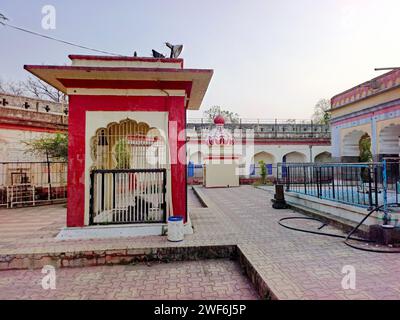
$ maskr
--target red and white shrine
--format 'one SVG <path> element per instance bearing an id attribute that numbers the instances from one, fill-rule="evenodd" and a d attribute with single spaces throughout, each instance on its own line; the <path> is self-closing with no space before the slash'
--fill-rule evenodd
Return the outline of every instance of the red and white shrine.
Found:
<path id="1" fill-rule="evenodd" d="M 234 152 L 235 141 L 230 131 L 229 131 L 224 128 L 225 120 L 220 114 L 214 118 L 215 127 L 211 130 L 207 138 L 206 142 L 208 146 L 208 154 L 204 159 L 204 187 L 232 187 L 239 186 L 239 157 Z"/>
<path id="2" fill-rule="evenodd" d="M 186 109 L 194 110 L 199 108 L 213 74 L 213 70 L 203 69 L 184 69 L 182 59 L 70 55 L 73 64 L 66 66 L 38 65 L 26 65 L 25 69 L 69 96 L 69 129 L 68 192 L 67 227 L 84 227 L 94 225 L 112 225 L 151 226 L 154 234 L 160 234 L 168 216 L 182 216 L 186 225 L 191 231 L 187 208 L 186 165 Z"/>

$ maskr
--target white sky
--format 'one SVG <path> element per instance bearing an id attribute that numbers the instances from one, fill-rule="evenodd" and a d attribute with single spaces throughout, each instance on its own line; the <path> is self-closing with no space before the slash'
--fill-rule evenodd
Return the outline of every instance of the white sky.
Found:
<path id="1" fill-rule="evenodd" d="M 167 52 L 162 42 L 183 43 L 185 47 L 182 55 L 188 68 L 214 68 L 214 76 L 202 107 L 202 111 L 215 104 L 249 118 L 309 118 L 318 99 L 327 98 L 380 74 L 374 71 L 375 67 L 400 66 L 400 18 L 400 0 L 285 0 L 265 1 L 207 0 L 203 1 L 181 0 L 162 0 L 142 1 L 122 0 L 113 2 L 96 0 L 78 1 L 1 0 L 0 12 L 8 16 L 13 24 L 84 45 L 129 55 L 136 49 L 141 56 L 150 56 L 152 48 L 162 52 Z M 5 28 L 0 26 L 0 77 L 4 80 L 18 80 L 27 77 L 22 64 L 68 64 L 67 55 L 71 53 L 92 53 L 87 51 L 59 44 Z M 41 29 L 42 5 L 53 4 L 57 11 L 57 27 L 54 31 Z M 190 112 L 189 117 L 198 117 L 202 112 Z"/>

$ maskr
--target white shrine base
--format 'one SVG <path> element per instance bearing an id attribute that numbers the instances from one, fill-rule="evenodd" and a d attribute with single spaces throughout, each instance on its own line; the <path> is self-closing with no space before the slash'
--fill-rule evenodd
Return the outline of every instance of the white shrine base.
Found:
<path id="1" fill-rule="evenodd" d="M 167 224 L 149 224 L 145 225 L 141 224 L 142 225 L 106 225 L 78 227 L 69 228 L 67 227 L 61 230 L 59 234 L 58 234 L 55 239 L 62 240 L 96 239 L 110 238 L 127 237 L 142 236 L 157 235 L 162 235 L 164 228 L 166 231 Z"/>
<path id="2" fill-rule="evenodd" d="M 160 223 L 158 224 L 138 224 L 116 225 L 102 225 L 96 226 L 74 227 L 69 228 L 67 227 L 63 228 L 56 237 L 56 239 L 61 240 L 97 239 L 114 238 L 126 237 L 164 235 L 167 231 L 167 223 Z M 193 229 L 189 218 L 188 221 L 184 226 L 184 234 L 193 234 Z"/>

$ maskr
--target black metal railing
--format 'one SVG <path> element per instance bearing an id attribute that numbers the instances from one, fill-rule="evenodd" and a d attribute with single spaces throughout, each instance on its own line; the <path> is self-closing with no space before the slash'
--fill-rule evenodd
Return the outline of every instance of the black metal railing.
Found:
<path id="1" fill-rule="evenodd" d="M 384 193 L 386 193 L 388 203 L 399 203 L 399 162 L 389 162 L 384 164 L 380 162 L 377 163 L 278 163 L 278 183 L 284 184 L 286 191 L 295 192 L 319 198 L 363 207 L 373 208 L 384 204 Z"/>
<path id="2" fill-rule="evenodd" d="M 166 223 L 167 210 L 166 187 L 166 169 L 115 169 L 111 170 L 93 170 L 90 175 L 90 206 L 89 225 L 102 224 L 158 223 Z"/>
<path id="3" fill-rule="evenodd" d="M 0 162 L 0 207 L 6 207 L 11 208 L 21 206 L 32 206 L 40 204 L 59 202 L 66 202 L 67 192 L 67 162 L 57 162 L 49 161 L 47 162 Z"/>

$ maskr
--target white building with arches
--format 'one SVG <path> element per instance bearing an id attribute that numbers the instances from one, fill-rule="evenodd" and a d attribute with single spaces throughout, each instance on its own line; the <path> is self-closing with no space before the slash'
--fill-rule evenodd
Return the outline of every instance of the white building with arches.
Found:
<path id="1" fill-rule="evenodd" d="M 285 162 L 289 163 L 324 162 L 331 162 L 330 130 L 328 125 L 314 124 L 310 121 L 298 120 L 262 120 L 240 119 L 234 123 L 225 123 L 225 129 L 231 131 L 235 140 L 234 151 L 235 155 L 240 155 L 239 160 L 241 169 L 240 176 L 244 178 L 249 178 L 259 176 L 259 161 L 263 160 L 267 167 L 267 172 L 269 176 L 275 176 L 277 163 Z M 214 125 L 211 121 L 207 121 L 203 119 L 190 119 L 189 117 L 187 127 L 187 135 L 188 139 L 187 148 L 187 155 L 188 163 L 201 168 L 208 151 L 206 141 L 209 132 L 213 129 Z"/>
<path id="2" fill-rule="evenodd" d="M 332 116 L 331 120 L 332 140 L 332 155 L 335 160 L 346 162 L 357 162 L 359 159 L 359 142 L 362 137 L 369 137 L 371 140 L 371 151 L 376 162 L 385 157 L 398 157 L 400 153 L 400 146 L 399 142 L 400 134 L 400 70 L 394 68 L 394 70 L 377 77 L 334 96 L 331 100 L 332 109 L 331 107 Z"/>

